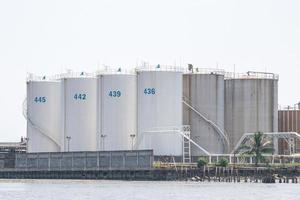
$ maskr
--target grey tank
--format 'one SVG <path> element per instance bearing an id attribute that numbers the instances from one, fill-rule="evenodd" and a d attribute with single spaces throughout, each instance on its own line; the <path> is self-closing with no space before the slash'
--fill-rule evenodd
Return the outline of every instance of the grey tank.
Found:
<path id="1" fill-rule="evenodd" d="M 244 133 L 251 133 L 259 131 L 264 132 L 278 132 L 278 79 L 269 79 L 241 78 L 239 79 L 229 79 L 225 80 L 225 127 L 230 139 L 230 149 L 232 150 Z"/>
<path id="2" fill-rule="evenodd" d="M 209 152 L 215 154 L 226 153 L 226 147 L 224 147 L 224 140 L 213 125 L 218 126 L 220 131 L 224 132 L 224 75 L 218 74 L 184 74 L 183 79 L 183 95 L 184 97 L 183 102 L 186 102 L 183 106 L 183 123 L 186 125 L 190 125 L 191 129 L 191 139 Z M 204 154 L 200 150 L 193 145 L 191 145 L 191 156 L 199 156 Z M 206 118 L 206 120 L 198 114 L 197 115 L 197 111 Z M 191 108 L 185 104 L 187 103 L 191 106 Z M 207 122 L 209 119 L 212 123 Z"/>

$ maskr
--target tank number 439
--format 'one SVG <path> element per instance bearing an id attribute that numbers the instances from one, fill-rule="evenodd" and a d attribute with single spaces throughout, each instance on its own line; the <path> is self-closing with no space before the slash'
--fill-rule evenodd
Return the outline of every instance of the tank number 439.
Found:
<path id="1" fill-rule="evenodd" d="M 155 88 L 145 88 L 144 90 L 144 94 L 149 95 L 154 95 L 155 93 Z"/>
<path id="2" fill-rule="evenodd" d="M 112 97 L 120 97 L 121 95 L 121 91 L 117 90 L 113 90 L 115 91 L 109 91 L 109 96 Z"/>
<path id="3" fill-rule="evenodd" d="M 77 93 L 74 95 L 74 99 L 77 100 L 86 100 L 87 96 L 86 94 Z"/>
<path id="4" fill-rule="evenodd" d="M 45 103 L 46 101 L 46 97 L 44 96 L 40 97 L 35 97 L 34 100 L 36 103 Z"/>

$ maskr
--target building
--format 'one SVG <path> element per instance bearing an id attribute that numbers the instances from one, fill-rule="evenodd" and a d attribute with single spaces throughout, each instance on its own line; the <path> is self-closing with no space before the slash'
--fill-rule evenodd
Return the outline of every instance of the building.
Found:
<path id="1" fill-rule="evenodd" d="M 293 132 L 300 133 L 300 104 L 298 103 L 293 106 L 289 106 L 279 107 L 278 116 L 278 131 L 281 132 Z M 288 149 L 288 143 L 284 140 L 282 139 L 278 141 L 279 147 L 278 146 L 279 154 L 289 154 Z M 295 144 L 295 151 L 296 153 L 300 153 L 300 141 L 296 139 Z"/>

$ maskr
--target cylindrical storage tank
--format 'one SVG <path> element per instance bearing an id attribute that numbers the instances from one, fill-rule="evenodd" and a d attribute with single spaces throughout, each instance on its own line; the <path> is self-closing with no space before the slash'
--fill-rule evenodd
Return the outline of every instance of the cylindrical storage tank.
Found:
<path id="1" fill-rule="evenodd" d="M 138 113 L 138 149 L 154 149 L 154 155 L 160 156 L 163 155 L 182 156 L 182 137 L 175 130 L 181 129 L 182 125 L 182 72 L 174 71 L 138 71 Z"/>
<path id="2" fill-rule="evenodd" d="M 63 146 L 62 137 L 62 118 L 61 95 L 61 81 L 57 80 L 49 81 L 51 80 L 42 80 L 38 81 L 32 80 L 27 81 L 27 110 L 26 114 L 27 122 L 27 140 L 28 138 L 27 152 L 31 153 L 34 152 L 57 152 L 61 151 Z"/>
<path id="3" fill-rule="evenodd" d="M 274 75 L 257 73 L 251 74 L 249 72 L 246 76 L 238 75 L 234 78 L 229 78 L 225 80 L 225 127 L 230 139 L 230 148 L 232 151 L 244 133 L 254 133 L 259 131 L 264 132 L 278 132 L 278 77 Z"/>
<path id="4" fill-rule="evenodd" d="M 212 71 L 212 73 L 194 73 L 184 74 L 183 79 L 183 94 L 184 98 L 183 109 L 183 121 L 185 125 L 190 125 L 191 129 L 191 139 L 209 152 L 215 154 L 227 153 L 228 148 L 228 144 L 223 136 L 227 136 L 224 130 L 224 74 Z M 191 154 L 194 158 L 204 154 L 201 150 L 198 149 L 195 145 L 191 145 Z"/>
<path id="5" fill-rule="evenodd" d="M 118 150 L 133 150 L 136 139 L 137 133 L 137 78 L 135 74 L 128 74 L 116 73 L 114 74 L 102 74 L 98 76 L 99 83 L 98 83 L 100 94 L 98 103 L 100 107 L 99 112 L 101 113 L 99 117 L 100 131 L 99 139 L 100 143 L 99 146 L 101 150 L 107 150 L 111 151 Z"/>
<path id="6" fill-rule="evenodd" d="M 96 151 L 97 149 L 97 86 L 97 77 L 90 77 L 83 75 L 76 77 L 70 77 L 64 78 L 64 101 L 65 119 L 64 117 L 65 125 L 64 131 L 65 141 L 65 151 Z"/>

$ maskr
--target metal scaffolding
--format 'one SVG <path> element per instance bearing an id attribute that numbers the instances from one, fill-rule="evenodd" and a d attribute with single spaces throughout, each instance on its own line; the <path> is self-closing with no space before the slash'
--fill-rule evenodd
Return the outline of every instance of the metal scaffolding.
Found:
<path id="1" fill-rule="evenodd" d="M 289 155 L 293 155 L 296 153 L 295 150 L 295 144 L 296 140 L 300 140 L 300 134 L 299 134 L 295 132 L 268 132 L 263 134 L 267 140 L 273 141 L 272 142 L 274 150 L 274 155 L 279 155 L 278 148 L 278 141 L 279 139 L 283 139 L 288 145 L 289 153 Z M 237 151 L 241 145 L 245 144 L 256 134 L 254 133 L 245 133 L 240 139 L 231 153 L 237 152 Z"/>

